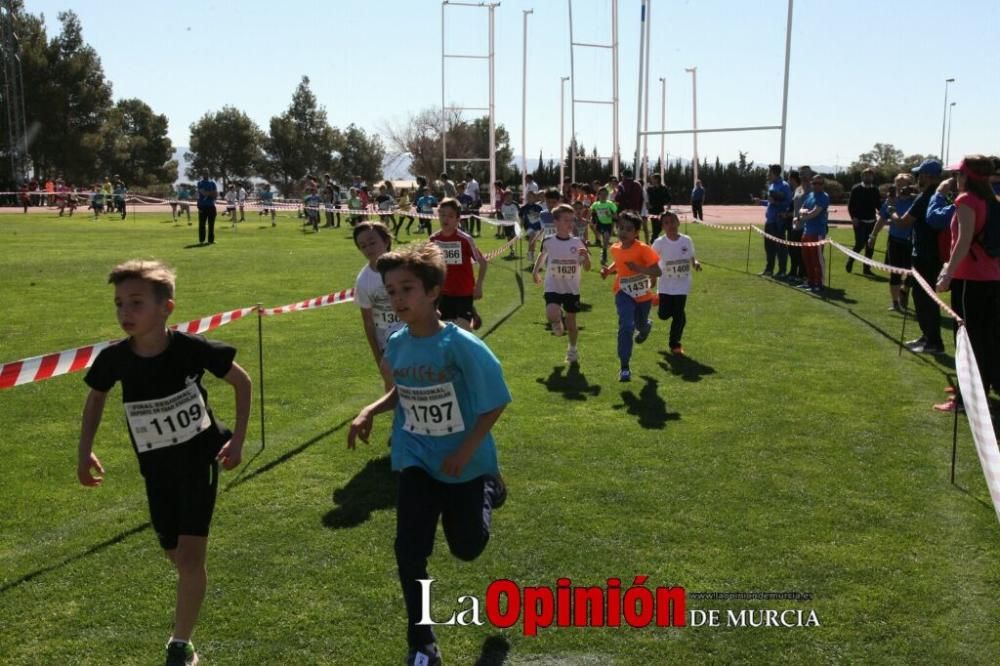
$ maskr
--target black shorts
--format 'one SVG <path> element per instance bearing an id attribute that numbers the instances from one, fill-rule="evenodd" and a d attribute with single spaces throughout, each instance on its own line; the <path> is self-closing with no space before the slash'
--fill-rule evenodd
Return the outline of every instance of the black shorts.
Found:
<path id="1" fill-rule="evenodd" d="M 215 458 L 219 447 L 207 447 L 200 443 L 178 449 L 177 454 L 160 456 L 155 464 L 145 465 L 144 473 L 151 522 L 163 550 L 177 549 L 179 535 L 207 537 L 214 510 L 218 485 L 219 465 Z"/>
<path id="2" fill-rule="evenodd" d="M 553 304 L 560 305 L 566 313 L 577 313 L 581 311 L 579 294 L 575 294 L 552 292 L 544 292 L 544 298 L 546 305 Z"/>
<path id="3" fill-rule="evenodd" d="M 597 233 L 602 235 L 610 237 L 613 233 L 614 225 L 606 225 L 602 223 L 598 223 L 596 227 Z"/>
<path id="4" fill-rule="evenodd" d="M 894 267 L 903 268 L 908 269 L 912 267 L 912 246 L 911 242 L 889 236 L 887 244 L 887 258 L 886 263 Z M 902 275 L 893 272 L 890 276 L 890 285 L 898 285 L 902 284 Z"/>
<path id="5" fill-rule="evenodd" d="M 452 321 L 460 318 L 472 322 L 474 310 L 473 300 L 473 296 L 453 296 L 443 295 L 439 298 L 438 309 L 441 315 L 441 319 L 445 321 Z"/>

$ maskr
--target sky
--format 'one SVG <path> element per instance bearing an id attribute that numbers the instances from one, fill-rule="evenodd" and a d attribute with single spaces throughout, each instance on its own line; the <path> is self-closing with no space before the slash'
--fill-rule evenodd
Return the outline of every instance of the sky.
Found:
<path id="1" fill-rule="evenodd" d="M 188 146 L 190 125 L 206 113 L 230 104 L 244 111 L 266 131 L 270 117 L 284 112 L 301 77 L 305 74 L 334 127 L 353 123 L 376 135 L 426 108 L 440 108 L 442 95 L 442 4 L 432 0 L 305 0 L 222 2 L 212 1 L 25 0 L 28 12 L 44 13 L 50 37 L 58 32 L 57 13 L 70 8 L 80 16 L 86 41 L 97 50 L 116 99 L 138 97 L 169 118 L 169 135 L 175 146 Z M 1000 0 L 963 0 L 955 4 L 926 0 L 799 0 L 794 4 L 785 163 L 846 166 L 877 142 L 890 143 L 907 153 L 940 153 L 947 77 L 953 116 L 950 144 L 951 162 L 968 153 L 1000 153 L 1000 85 Z M 661 76 L 666 80 L 666 129 L 692 129 L 692 77 L 684 68 L 697 67 L 697 112 L 699 129 L 780 124 L 787 0 L 648 0 L 651 25 L 649 130 L 661 129 Z M 504 0 L 495 11 L 496 120 L 508 130 L 515 155 L 521 154 L 523 11 L 528 9 L 526 155 L 554 157 L 560 153 L 560 77 L 570 75 L 568 0 Z M 619 0 L 619 146 L 629 160 L 636 150 L 641 0 Z M 779 160 L 779 131 L 699 134 L 699 156 L 733 161 L 741 150 L 760 165 Z M 450 5 L 445 12 L 446 52 L 485 55 L 488 51 L 488 10 Z M 489 100 L 486 60 L 447 59 L 444 80 L 447 104 L 483 108 Z M 574 49 L 576 98 L 611 100 L 613 87 L 610 49 Z M 572 0 L 575 42 L 611 43 L 611 0 Z M 611 105 L 577 104 L 576 135 L 587 150 L 611 155 Z M 664 153 L 689 159 L 692 153 L 692 135 L 667 136 Z M 566 83 L 565 138 L 570 137 L 570 83 Z M 651 161 L 660 155 L 660 137 L 649 137 Z"/>

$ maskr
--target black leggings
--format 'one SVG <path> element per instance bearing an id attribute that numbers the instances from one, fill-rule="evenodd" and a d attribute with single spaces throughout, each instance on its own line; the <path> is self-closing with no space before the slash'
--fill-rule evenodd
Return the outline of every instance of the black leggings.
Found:
<path id="1" fill-rule="evenodd" d="M 692 211 L 692 215 L 695 219 L 704 221 L 703 210 L 703 204 L 699 203 L 691 202 Z"/>
<path id="2" fill-rule="evenodd" d="M 951 307 L 964 320 L 968 336 L 973 349 L 985 394 L 989 394 L 990 389 L 1000 393 L 1000 281 L 951 280 Z M 954 327 L 957 336 L 957 323 Z"/>
<path id="3" fill-rule="evenodd" d="M 685 304 L 686 306 L 687 295 L 671 295 L 659 293 L 658 318 L 661 320 L 672 319 L 669 336 L 669 347 L 673 348 L 681 345 L 681 339 L 686 323 Z"/>
<path id="4" fill-rule="evenodd" d="M 492 508 L 494 501 L 493 483 L 482 476 L 464 483 L 446 483 L 435 479 L 419 467 L 409 467 L 401 471 L 399 479 L 395 549 L 398 571 L 408 618 L 407 638 L 411 650 L 436 641 L 431 627 L 418 625 L 422 615 L 420 579 L 427 579 L 427 560 L 432 553 L 439 516 L 450 551 L 456 557 L 465 561 L 475 560 L 486 547 L 490 536 Z"/>

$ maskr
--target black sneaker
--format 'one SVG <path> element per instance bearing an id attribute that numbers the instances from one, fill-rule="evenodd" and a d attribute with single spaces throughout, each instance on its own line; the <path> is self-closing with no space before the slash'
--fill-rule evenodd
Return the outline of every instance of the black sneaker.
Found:
<path id="1" fill-rule="evenodd" d="M 942 354 L 945 352 L 943 343 L 924 343 L 922 351 L 924 353 L 938 354 Z"/>
<path id="2" fill-rule="evenodd" d="M 907 349 L 920 353 L 923 349 L 926 343 L 926 339 L 923 335 L 920 338 L 913 340 L 905 342 L 904 345 Z"/>
<path id="3" fill-rule="evenodd" d="M 637 334 L 635 338 L 635 343 L 640 344 L 644 343 L 650 334 L 652 327 L 652 320 L 647 320 L 646 326 L 640 329 Z"/>
<path id="4" fill-rule="evenodd" d="M 199 661 L 198 656 L 194 649 L 193 644 L 189 642 L 172 641 L 167 645 L 165 666 L 195 666 Z"/>
<path id="5" fill-rule="evenodd" d="M 852 273 L 853 269 L 853 265 L 854 263 L 853 259 L 848 259 L 845 265 L 845 269 L 847 273 Z"/>
<path id="6" fill-rule="evenodd" d="M 406 662 L 406 666 L 440 666 L 443 664 L 440 650 L 436 643 L 431 643 L 422 648 L 409 651 Z"/>
<path id="7" fill-rule="evenodd" d="M 508 494 L 506 485 L 501 475 L 487 476 L 486 483 L 492 487 L 493 493 L 492 509 L 496 510 L 502 507 L 506 502 Z"/>
<path id="8" fill-rule="evenodd" d="M 759 273 L 758 272 L 758 276 L 765 277 L 772 277 L 773 275 L 773 271 L 765 269 Z"/>
<path id="9" fill-rule="evenodd" d="M 784 271 L 779 271 L 773 278 L 779 281 L 786 281 L 787 279 L 787 275 Z"/>

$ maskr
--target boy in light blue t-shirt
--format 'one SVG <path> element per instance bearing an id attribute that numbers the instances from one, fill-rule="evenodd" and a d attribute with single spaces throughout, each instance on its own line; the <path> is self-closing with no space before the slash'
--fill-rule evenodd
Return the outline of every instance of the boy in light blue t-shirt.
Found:
<path id="1" fill-rule="evenodd" d="M 391 449 L 392 469 L 400 471 L 399 480 L 395 553 L 408 619 L 408 663 L 440 664 L 440 653 L 431 627 L 418 624 L 422 616 L 421 581 L 427 579 L 427 560 L 432 551 L 439 517 L 452 554 L 465 561 L 475 560 L 489 541 L 492 511 L 500 507 L 506 499 L 506 488 L 499 474 L 495 444 L 491 430 L 511 398 L 498 360 L 484 343 L 473 334 L 439 319 L 437 303 L 446 275 L 445 255 L 435 242 L 409 244 L 399 251 L 384 254 L 375 262 L 394 310 L 405 326 L 389 338 L 382 361 L 384 376 L 391 376 L 395 384 L 385 396 L 362 409 L 352 423 L 347 444 L 354 449 L 356 439 L 369 440 L 374 415 L 394 409 Z"/>

